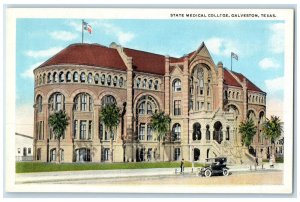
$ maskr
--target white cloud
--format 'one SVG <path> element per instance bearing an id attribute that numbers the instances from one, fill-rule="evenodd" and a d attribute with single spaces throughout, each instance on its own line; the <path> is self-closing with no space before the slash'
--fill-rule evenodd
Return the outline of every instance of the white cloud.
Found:
<path id="1" fill-rule="evenodd" d="M 263 69 L 275 69 L 279 68 L 279 65 L 277 61 L 271 58 L 266 58 L 262 59 L 259 63 L 259 66 Z"/>
<path id="2" fill-rule="evenodd" d="M 35 51 L 31 50 L 25 52 L 25 53 L 27 56 L 35 58 L 48 57 L 52 56 L 57 53 L 63 49 L 62 47 L 54 47 L 44 50 L 39 50 Z"/>
<path id="3" fill-rule="evenodd" d="M 235 43 L 232 40 L 214 37 L 204 41 L 209 51 L 214 54 L 220 56 L 225 56 L 230 57 L 231 53 L 232 52 L 233 52 L 238 55 L 239 55 L 239 51 Z"/>
<path id="4" fill-rule="evenodd" d="M 21 77 L 26 78 L 28 78 L 33 79 L 34 77 L 33 70 L 43 63 L 44 62 L 38 62 L 34 64 L 29 67 L 23 72 L 21 73 Z"/>
<path id="5" fill-rule="evenodd" d="M 66 41 L 70 41 L 77 38 L 77 35 L 71 32 L 63 31 L 54 31 L 49 33 L 52 38 L 54 39 Z"/>
<path id="6" fill-rule="evenodd" d="M 278 77 L 273 79 L 267 80 L 265 80 L 265 84 L 267 89 L 269 93 L 272 93 L 283 90 L 284 88 L 284 77 Z"/>
<path id="7" fill-rule="evenodd" d="M 82 32 L 82 21 L 78 20 L 77 21 L 69 20 L 66 24 L 71 27 L 76 31 L 78 32 Z"/>
<path id="8" fill-rule="evenodd" d="M 23 104 L 16 107 L 16 132 L 27 135 L 32 136 L 33 136 L 33 129 L 34 113 L 33 109 L 32 104 Z"/>
<path id="9" fill-rule="evenodd" d="M 282 53 L 284 49 L 284 23 L 275 23 L 277 24 L 272 24 L 270 27 L 271 32 L 271 36 L 269 40 L 269 46 L 270 50 L 274 53 Z"/>
<path id="10" fill-rule="evenodd" d="M 122 45 L 124 45 L 129 42 L 133 39 L 135 38 L 135 34 L 131 32 L 125 31 L 122 28 L 110 23 L 95 21 L 96 22 L 91 22 L 91 26 L 98 26 L 102 28 L 104 28 L 104 32 L 108 35 L 112 35 L 116 36 L 118 41 L 116 41 Z"/>

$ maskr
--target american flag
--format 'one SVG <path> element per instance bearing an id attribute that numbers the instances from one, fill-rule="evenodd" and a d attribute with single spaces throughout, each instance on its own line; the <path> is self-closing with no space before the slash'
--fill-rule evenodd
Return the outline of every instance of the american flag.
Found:
<path id="1" fill-rule="evenodd" d="M 231 57 L 237 60 L 238 60 L 238 55 L 232 52 L 231 53 Z"/>

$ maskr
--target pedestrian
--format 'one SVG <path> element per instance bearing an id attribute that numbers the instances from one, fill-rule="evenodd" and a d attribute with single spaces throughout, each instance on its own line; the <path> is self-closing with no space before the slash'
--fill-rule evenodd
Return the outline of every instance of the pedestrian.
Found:
<path id="1" fill-rule="evenodd" d="M 181 173 L 185 172 L 184 171 L 184 159 L 181 160 L 181 166 L 180 164 L 181 169 Z"/>

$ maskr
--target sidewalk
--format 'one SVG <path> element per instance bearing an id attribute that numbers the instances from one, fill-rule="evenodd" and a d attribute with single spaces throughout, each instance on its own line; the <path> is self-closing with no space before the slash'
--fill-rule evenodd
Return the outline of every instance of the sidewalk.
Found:
<path id="1" fill-rule="evenodd" d="M 167 176 L 173 176 L 180 173 L 175 173 L 175 168 L 154 168 L 152 169 L 133 169 L 111 170 L 99 170 L 77 171 L 73 171 L 51 172 L 27 173 L 21 174 L 16 174 L 16 183 L 46 182 L 63 181 L 79 180 L 90 179 L 98 179 L 121 178 L 132 177 Z M 248 165 L 228 166 L 231 172 L 250 171 L 250 166 Z M 196 175 L 198 168 L 194 168 L 193 173 L 191 167 L 189 167 L 184 169 L 184 174 L 191 175 Z M 282 170 L 284 166 L 276 163 L 274 168 L 271 168 L 266 165 L 264 170 Z M 258 167 L 257 171 L 262 169 Z M 180 168 L 177 168 L 177 171 L 180 171 Z M 255 171 L 253 166 L 252 171 Z"/>

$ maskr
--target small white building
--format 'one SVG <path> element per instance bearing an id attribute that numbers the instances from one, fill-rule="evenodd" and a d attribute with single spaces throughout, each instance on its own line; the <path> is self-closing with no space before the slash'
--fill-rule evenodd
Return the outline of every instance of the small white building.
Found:
<path id="1" fill-rule="evenodd" d="M 33 159 L 33 137 L 27 135 L 16 133 L 15 134 L 15 151 L 16 161 L 32 161 Z"/>

